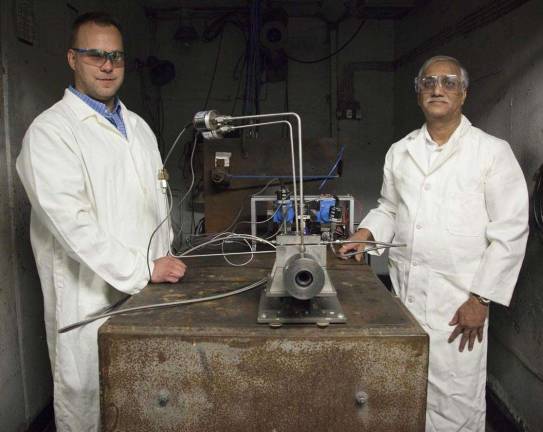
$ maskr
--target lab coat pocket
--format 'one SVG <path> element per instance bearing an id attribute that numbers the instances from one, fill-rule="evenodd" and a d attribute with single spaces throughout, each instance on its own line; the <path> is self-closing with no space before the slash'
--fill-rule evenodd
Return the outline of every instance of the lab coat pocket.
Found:
<path id="1" fill-rule="evenodd" d="M 403 301 L 405 297 L 405 267 L 404 263 L 393 258 L 389 257 L 388 264 L 389 274 L 394 291 L 396 295 L 400 297 Z"/>
<path id="2" fill-rule="evenodd" d="M 431 271 L 429 278 L 429 285 L 427 294 L 426 309 L 426 320 L 429 327 L 436 330 L 453 330 L 453 327 L 448 324 L 451 320 L 460 306 L 469 299 L 469 289 L 473 278 L 473 274 L 458 274 L 446 273 Z"/>
<path id="3" fill-rule="evenodd" d="M 484 236 L 486 226 L 488 219 L 486 212 L 484 197 L 484 193 L 470 192 L 464 192 L 462 193 L 457 193 L 447 197 L 447 229 L 451 235 L 478 237 Z"/>

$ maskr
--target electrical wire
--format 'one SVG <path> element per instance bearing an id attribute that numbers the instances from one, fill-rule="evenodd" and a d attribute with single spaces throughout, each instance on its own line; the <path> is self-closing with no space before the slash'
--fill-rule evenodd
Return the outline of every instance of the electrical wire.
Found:
<path id="1" fill-rule="evenodd" d="M 216 237 L 216 236 L 230 231 L 230 230 L 234 231 L 240 223 L 252 223 L 249 221 L 244 221 L 238 222 L 240 216 L 244 207 L 243 202 L 236 216 L 231 224 L 226 228 L 222 231 L 218 233 L 210 233 L 198 235 L 193 235 L 189 237 L 205 237 L 204 241 L 207 239 Z M 253 194 L 253 196 L 261 194 L 267 190 L 271 184 L 278 180 L 278 178 L 274 178 L 267 183 L 257 192 Z M 265 220 L 267 221 L 255 222 L 258 223 L 264 223 L 270 220 Z"/>
<path id="2" fill-rule="evenodd" d="M 343 157 L 344 152 L 345 148 L 345 145 L 342 145 L 335 162 L 326 177 L 319 186 L 318 190 L 321 191 L 332 174 L 337 168 Z"/>
<path id="3" fill-rule="evenodd" d="M 281 208 L 282 207 L 278 206 L 271 216 L 270 215 L 267 219 L 260 221 L 256 221 L 253 223 L 257 224 L 261 224 L 266 223 L 271 221 Z M 237 227 L 237 225 L 242 224 L 251 224 L 254 222 L 250 221 L 241 221 L 236 224 L 236 228 L 235 226 L 233 230 L 234 232 Z"/>
<path id="4" fill-rule="evenodd" d="M 174 141 L 168 153 L 164 159 L 163 165 L 163 169 L 166 165 L 168 160 L 176 146 L 178 142 L 186 130 L 190 127 L 192 127 L 192 122 L 190 122 L 185 125 Z"/>
<path id="5" fill-rule="evenodd" d="M 166 197 L 167 201 L 169 196 L 169 202 L 167 206 L 168 210 L 165 218 L 161 220 L 157 227 L 155 228 L 150 237 L 149 240 L 146 253 L 146 261 L 148 272 L 150 282 L 152 278 L 152 273 L 150 267 L 149 258 L 150 254 L 150 250 L 153 238 L 160 228 L 166 221 L 170 222 L 171 214 L 173 207 L 173 198 L 171 189 L 168 183 L 166 181 L 168 195 Z M 192 160 L 196 146 L 197 136 L 198 138 L 198 133 L 196 133 L 194 143 L 191 159 L 192 181 L 188 191 L 185 194 L 181 200 L 179 205 L 181 205 L 184 200 L 190 192 L 194 183 L 194 172 L 192 164 Z M 188 126 L 188 124 L 181 132 L 172 146 L 168 155 L 169 156 L 173 150 L 177 142 L 181 136 Z M 168 234 L 168 250 L 171 250 L 171 243 Z"/>
<path id="6" fill-rule="evenodd" d="M 362 19 L 359 26 L 354 33 L 342 46 L 332 53 L 321 58 L 312 60 L 304 60 L 293 57 L 285 53 L 285 55 L 288 59 L 299 63 L 308 64 L 312 64 L 321 62 L 329 59 L 336 55 L 348 46 L 360 32 L 362 28 L 366 21 L 365 19 Z"/>
<path id="7" fill-rule="evenodd" d="M 216 56 L 214 66 L 210 83 L 206 97 L 203 110 L 206 110 L 208 105 L 211 94 L 214 84 L 220 56 L 222 48 L 222 46 L 224 35 L 224 30 L 222 30 L 220 34 Z"/>
<path id="8" fill-rule="evenodd" d="M 338 241 L 332 241 L 330 242 L 321 242 L 325 244 L 328 243 L 332 252 L 336 257 L 344 259 L 346 258 L 350 258 L 357 255 L 362 254 L 366 254 L 370 252 L 379 250 L 384 249 L 389 249 L 395 247 L 405 247 L 407 244 L 397 244 L 381 242 L 367 241 L 344 241 L 340 243 L 363 243 L 372 244 L 376 246 L 370 248 L 366 248 L 360 251 L 356 251 L 352 253 L 344 254 L 338 254 L 333 245 Z"/>
<path id="9" fill-rule="evenodd" d="M 158 225 L 154 230 L 151 235 L 147 246 L 146 257 L 146 261 L 148 272 L 150 282 L 152 278 L 152 273 L 150 267 L 149 258 L 150 254 L 150 250 L 153 238 L 160 228 L 164 223 L 164 222 L 169 221 L 173 205 L 173 199 L 172 192 L 168 183 L 167 186 L 168 196 L 167 194 L 166 199 L 167 201 L 169 195 L 169 203 L 166 204 L 168 209 L 167 214 L 164 219 L 162 219 Z M 168 231 L 168 241 L 169 239 L 169 229 Z"/>
<path id="10" fill-rule="evenodd" d="M 191 192 L 195 182 L 194 161 L 194 157 L 199 133 L 197 131 L 194 138 L 193 145 L 190 157 L 191 182 L 188 189 L 181 199 L 178 204 L 178 209 L 180 216 L 181 222 L 180 227 L 177 234 L 178 238 L 180 235 L 181 239 L 180 245 L 182 243 L 182 237 L 183 219 L 182 214 L 183 216 L 183 210 L 182 205 L 184 201 Z"/>
<path id="11" fill-rule="evenodd" d="M 270 240 L 274 238 L 281 232 L 283 227 L 281 226 L 283 225 L 280 225 L 277 231 L 270 236 L 265 238 L 267 239 L 265 240 Z"/>
<path id="12" fill-rule="evenodd" d="M 404 247 L 408 246 L 404 243 L 394 243 L 377 241 L 363 240 L 351 240 L 345 239 L 347 240 L 341 240 L 323 241 L 320 243 L 327 244 L 353 244 L 351 243 L 360 244 L 366 244 L 382 246 L 389 247 Z"/>
<path id="13" fill-rule="evenodd" d="M 245 262 L 241 263 L 234 263 L 230 261 L 224 249 L 225 241 L 221 242 L 221 251 L 226 262 L 232 266 L 239 267 L 245 266 L 246 265 L 253 261 L 254 257 L 254 256 L 250 243 L 245 239 L 242 241 L 248 246 L 249 250 L 250 256 Z"/>
<path id="14" fill-rule="evenodd" d="M 235 256 L 251 254 L 267 254 L 276 253 L 276 250 L 265 250 L 261 251 L 252 251 L 232 252 L 218 253 L 198 254 L 184 255 L 183 258 L 184 260 L 188 258 L 205 258 L 218 256 L 222 257 L 227 256 Z"/>
<path id="15" fill-rule="evenodd" d="M 130 313 L 176 306 L 211 301 L 220 299 L 239 294 L 250 290 L 262 285 L 268 281 L 267 277 L 259 280 L 241 288 L 221 294 L 217 294 L 205 297 L 195 298 L 170 302 L 145 305 L 127 308 L 123 309 L 91 316 L 83 320 L 64 327 L 58 330 L 58 334 L 67 332 L 79 327 L 103 318 Z"/>
<path id="16" fill-rule="evenodd" d="M 230 239 L 242 239 L 253 240 L 257 242 L 263 243 L 268 245 L 275 249 L 277 247 L 266 239 L 255 236 L 248 234 L 241 234 L 229 232 L 219 234 L 210 240 L 195 246 L 181 253 L 176 255 L 170 250 L 171 256 L 178 258 L 182 258 L 194 251 L 208 245 Z"/>

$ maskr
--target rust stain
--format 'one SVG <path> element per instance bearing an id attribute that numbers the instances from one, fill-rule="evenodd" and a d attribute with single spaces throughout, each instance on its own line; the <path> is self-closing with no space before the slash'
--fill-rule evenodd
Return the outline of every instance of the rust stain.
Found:
<path id="1" fill-rule="evenodd" d="M 428 338 L 405 309 L 390 295 L 365 266 L 331 269 L 331 277 L 337 282 L 339 296 L 349 320 L 346 325 L 331 326 L 324 330 L 311 326 L 285 326 L 275 330 L 255 323 L 259 292 L 255 292 L 217 302 L 202 303 L 185 309 L 167 309 L 137 316 L 120 316 L 112 318 L 99 331 L 102 406 L 116 408 L 102 410 L 104 430 L 139 432 L 270 431 L 285 432 L 344 431 L 399 432 L 424 430 L 428 349 Z M 199 282 L 179 286 L 171 293 L 152 286 L 130 300 L 136 303 L 159 302 L 176 292 L 191 297 L 218 291 L 217 285 L 207 286 Z M 247 282 L 263 271 L 248 268 L 244 274 Z M 357 402 L 357 394 L 367 393 L 369 399 L 362 405 Z M 233 269 L 225 268 L 223 274 L 234 280 Z M 194 278 L 200 280 L 198 272 L 193 269 Z"/>

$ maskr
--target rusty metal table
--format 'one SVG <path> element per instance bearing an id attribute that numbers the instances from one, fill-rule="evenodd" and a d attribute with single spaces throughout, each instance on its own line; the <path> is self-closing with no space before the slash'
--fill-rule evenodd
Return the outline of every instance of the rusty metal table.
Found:
<path id="1" fill-rule="evenodd" d="M 428 355 L 428 337 L 399 301 L 391 295 L 367 266 L 331 259 L 328 268 L 349 322 L 321 328 L 314 325 L 290 325 L 275 329 L 255 322 L 261 288 L 216 301 L 116 316 L 107 321 L 99 330 L 100 376 L 103 431 L 149 432 L 154 431 L 226 432 L 255 431 L 295 432 L 312 431 L 347 431 L 395 432 L 424 430 Z M 175 285 L 150 285 L 128 301 L 126 307 L 191 298 L 227 291 L 264 277 L 271 267 L 271 259 L 259 256 L 251 265 L 240 268 L 228 266 L 218 260 L 205 259 L 199 266 L 193 261 L 183 282 Z"/>

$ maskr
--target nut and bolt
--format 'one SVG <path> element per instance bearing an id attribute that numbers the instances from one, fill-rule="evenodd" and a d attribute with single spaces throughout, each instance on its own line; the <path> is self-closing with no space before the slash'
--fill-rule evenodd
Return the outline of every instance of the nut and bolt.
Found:
<path id="1" fill-rule="evenodd" d="M 161 391 L 158 396 L 158 403 L 160 407 L 164 407 L 168 404 L 169 400 L 169 395 L 167 391 Z"/>
<path id="2" fill-rule="evenodd" d="M 360 391 L 356 393 L 355 397 L 356 403 L 360 406 L 362 406 L 366 404 L 368 400 L 369 397 L 367 393 L 363 391 Z"/>

